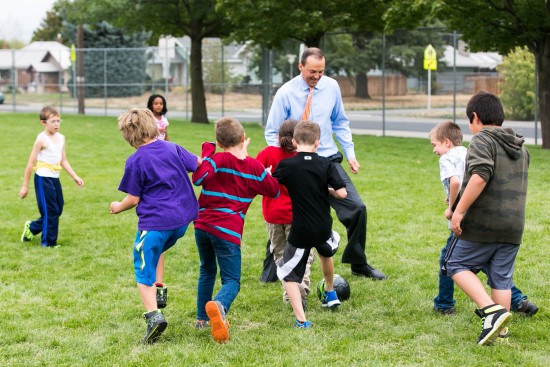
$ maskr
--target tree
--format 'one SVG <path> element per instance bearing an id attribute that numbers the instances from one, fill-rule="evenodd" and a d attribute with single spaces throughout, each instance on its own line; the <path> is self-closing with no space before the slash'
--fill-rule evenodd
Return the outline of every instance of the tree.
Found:
<path id="1" fill-rule="evenodd" d="M 506 116 L 511 119 L 530 120 L 534 118 L 535 97 L 534 86 L 534 57 L 527 49 L 519 47 L 505 57 L 502 64 L 498 66 L 498 70 L 505 79 L 500 85 L 500 96 L 506 112 Z"/>
<path id="2" fill-rule="evenodd" d="M 539 105 L 542 133 L 542 149 L 550 149 L 550 2 L 546 0 L 525 0 L 521 1 L 503 0 L 440 0 L 441 4 L 437 11 L 452 29 L 456 29 L 462 33 L 465 40 L 473 51 L 497 51 L 505 55 L 512 51 L 517 47 L 526 47 L 535 56 L 536 72 L 538 77 Z"/>
<path id="3" fill-rule="evenodd" d="M 33 32 L 32 41 L 52 41 L 56 40 L 62 43 L 64 42 L 60 38 L 63 31 L 63 19 L 59 13 L 54 9 L 47 12 L 45 17 L 39 27 Z"/>
<path id="4" fill-rule="evenodd" d="M 156 42 L 161 35 L 183 36 L 188 35 L 191 40 L 191 51 L 190 58 L 191 66 L 192 122 L 208 123 L 202 66 L 202 42 L 205 37 L 223 37 L 229 33 L 229 19 L 215 7 L 215 0 L 165 0 L 161 1 L 139 0 L 75 0 L 68 6 L 72 9 L 67 16 L 91 24 L 104 20 L 128 31 L 151 31 L 150 42 Z"/>
<path id="5" fill-rule="evenodd" d="M 237 0 L 218 0 L 218 6 L 231 18 L 234 25 L 231 32 L 231 37 L 240 42 L 251 41 L 256 44 L 277 49 L 281 48 L 285 40 L 294 39 L 310 47 L 320 47 L 322 38 L 327 32 L 341 30 L 371 30 L 382 29 L 382 17 L 384 6 L 384 0 L 349 0 L 345 2 L 308 0 L 297 2 L 293 0 L 251 0 L 247 1 Z"/>

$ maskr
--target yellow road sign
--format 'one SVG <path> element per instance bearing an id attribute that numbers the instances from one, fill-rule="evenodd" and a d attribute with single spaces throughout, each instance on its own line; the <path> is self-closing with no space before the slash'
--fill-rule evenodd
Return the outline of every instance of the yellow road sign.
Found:
<path id="1" fill-rule="evenodd" d="M 76 45 L 72 44 L 70 50 L 70 58 L 73 63 L 76 61 L 76 53 L 75 46 Z"/>
<path id="2" fill-rule="evenodd" d="M 423 65 L 425 70 L 437 70 L 437 61 L 436 52 L 432 45 L 431 44 L 426 47 L 426 48 L 424 52 L 424 60 Z"/>

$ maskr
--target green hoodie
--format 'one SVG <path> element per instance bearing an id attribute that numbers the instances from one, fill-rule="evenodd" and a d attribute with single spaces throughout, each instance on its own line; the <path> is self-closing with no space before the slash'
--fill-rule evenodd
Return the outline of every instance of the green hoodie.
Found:
<path id="1" fill-rule="evenodd" d="M 463 182 L 461 192 L 462 194 L 473 173 L 477 174 L 487 183 L 483 191 L 466 212 L 461 223 L 462 233 L 461 238 L 469 241 L 493 243 L 498 242 L 521 244 L 525 221 L 525 213 L 527 186 L 528 180 L 529 153 L 525 147 L 523 137 L 517 134 L 510 128 L 504 128 L 496 126 L 486 126 L 473 137 L 467 151 L 465 176 Z"/>

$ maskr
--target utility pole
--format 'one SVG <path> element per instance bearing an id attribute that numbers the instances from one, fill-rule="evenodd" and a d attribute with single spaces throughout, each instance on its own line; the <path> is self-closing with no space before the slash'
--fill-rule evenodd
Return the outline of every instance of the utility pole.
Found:
<path id="1" fill-rule="evenodd" d="M 77 85 L 78 112 L 78 114 L 85 114 L 84 95 L 84 90 L 83 86 L 84 82 L 84 61 L 83 63 L 84 34 L 83 25 L 79 24 L 77 27 L 77 75 L 76 79 Z"/>

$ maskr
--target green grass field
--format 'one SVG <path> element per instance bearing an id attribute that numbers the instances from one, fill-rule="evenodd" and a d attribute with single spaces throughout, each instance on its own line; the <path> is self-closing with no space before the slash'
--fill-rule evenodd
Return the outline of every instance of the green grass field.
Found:
<path id="1" fill-rule="evenodd" d="M 209 331 L 196 331 L 194 327 L 198 258 L 191 226 L 187 233 L 166 256 L 166 279 L 169 289 L 169 303 L 164 313 L 170 325 L 157 344 L 150 346 L 139 345 L 145 329 L 142 305 L 136 288 L 132 259 L 132 246 L 137 220 L 133 210 L 114 216 L 109 214 L 109 203 L 124 196 L 117 190 L 126 158 L 134 151 L 118 133 L 116 118 L 72 116 L 64 115 L 61 131 L 67 138 L 66 152 L 69 162 L 86 185 L 79 189 L 64 171 L 61 176 L 66 205 L 60 221 L 59 249 L 43 249 L 36 238 L 33 243 L 20 243 L 23 222 L 38 216 L 32 187 L 25 201 L 18 198 L 24 170 L 35 137 L 42 129 L 36 114 L 0 114 L 0 125 L 6 139 L 0 147 L 0 153 L 6 163 L 0 176 L 0 233 L 2 252 L 0 267 L 0 366 L 441 366 L 549 366 L 550 289 L 547 247 L 550 242 L 550 216 L 548 212 L 548 183 L 550 179 L 550 152 L 531 146 L 531 165 L 526 226 L 523 244 L 516 261 L 515 283 L 541 310 L 532 319 L 516 316 L 510 325 L 512 337 L 491 347 L 476 346 L 481 321 L 473 314 L 474 304 L 457 288 L 457 315 L 444 318 L 432 312 L 432 300 L 437 291 L 438 255 L 448 235 L 444 216 L 444 194 L 439 180 L 438 163 L 428 139 L 355 136 L 356 152 L 362 171 L 352 179 L 368 207 L 368 236 L 366 253 L 370 263 L 387 274 L 389 279 L 377 282 L 351 275 L 349 266 L 341 263 L 341 250 L 335 257 L 335 271 L 349 280 L 352 296 L 337 312 L 326 311 L 313 293 L 308 300 L 308 319 L 314 323 L 314 329 L 298 331 L 292 328 L 294 318 L 290 307 L 281 302 L 282 289 L 278 283 L 264 284 L 259 282 L 267 236 L 261 210 L 261 198 L 255 200 L 247 216 L 243 244 L 243 274 L 241 291 L 230 311 L 231 341 L 222 346 L 212 340 Z M 170 138 L 198 155 L 202 141 L 214 139 L 213 125 L 194 124 L 170 119 Z M 253 156 L 265 146 L 262 127 L 245 124 L 247 135 L 252 138 L 248 153 Z M 320 281 L 321 275 L 318 260 L 312 268 L 312 284 Z M 335 230 L 344 235 L 342 225 L 335 220 Z"/>

